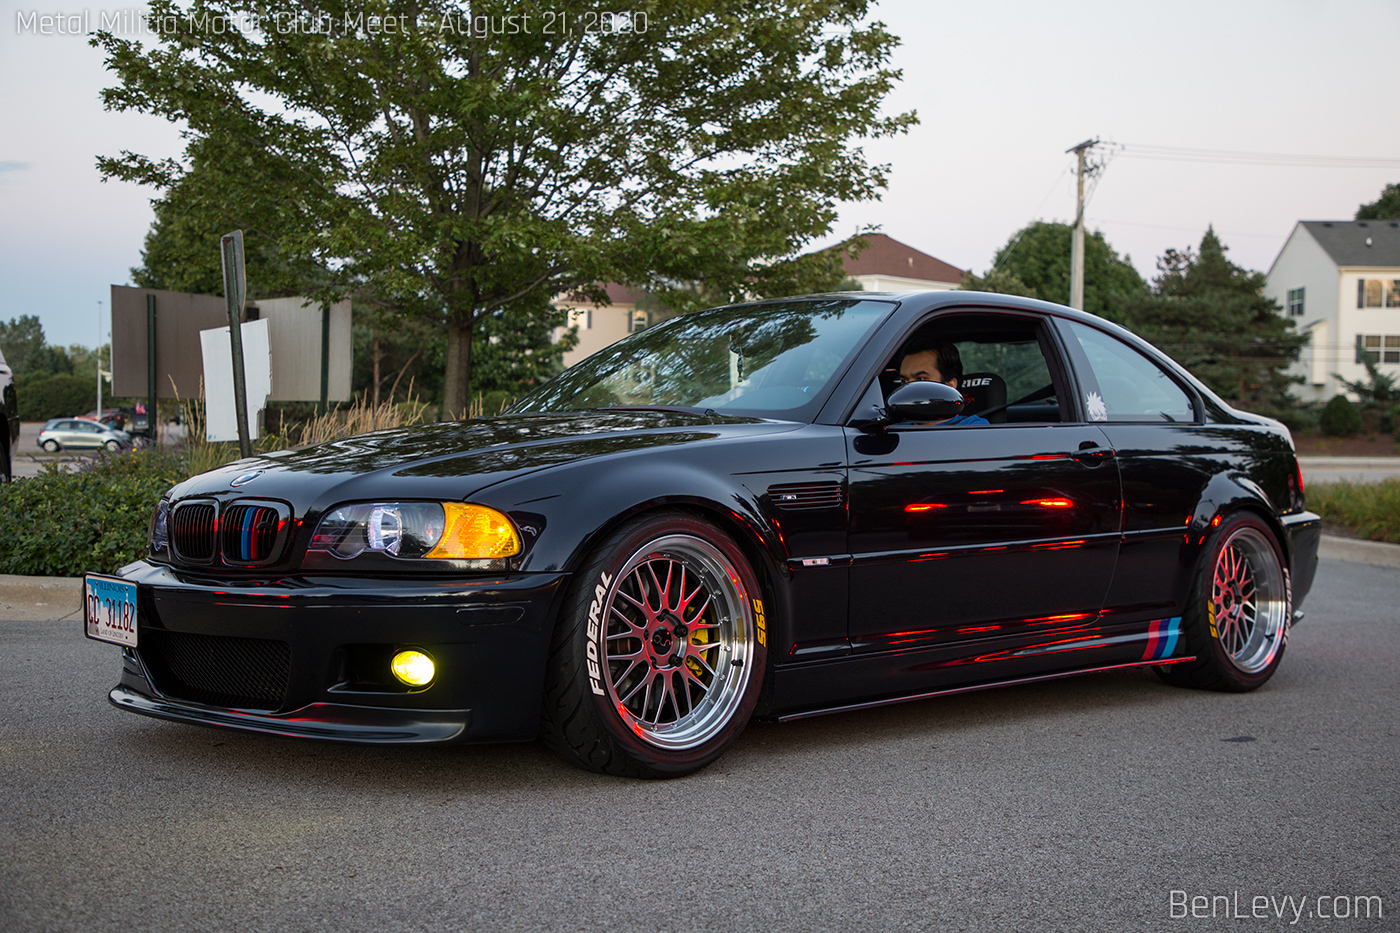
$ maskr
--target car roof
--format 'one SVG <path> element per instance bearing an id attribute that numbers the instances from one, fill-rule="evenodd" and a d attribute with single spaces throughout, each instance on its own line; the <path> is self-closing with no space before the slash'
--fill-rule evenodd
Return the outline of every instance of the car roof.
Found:
<path id="1" fill-rule="evenodd" d="M 984 308 L 1007 311 L 1021 311 L 1052 315 L 1090 325 L 1110 333 L 1140 350 L 1187 381 L 1197 390 L 1217 404 L 1227 409 L 1232 408 L 1196 376 L 1154 345 L 1127 328 L 1101 316 L 1055 303 L 1037 299 L 1000 293 L 955 289 L 935 290 L 861 291 L 824 293 L 769 299 L 734 306 L 757 306 L 807 300 L 828 300 L 833 299 L 882 301 L 898 305 L 895 314 L 917 317 L 942 307 L 955 308 Z"/>

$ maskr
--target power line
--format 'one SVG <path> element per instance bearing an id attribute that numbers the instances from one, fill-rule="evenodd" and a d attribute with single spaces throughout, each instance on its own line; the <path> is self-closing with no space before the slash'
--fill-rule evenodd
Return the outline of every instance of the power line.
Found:
<path id="1" fill-rule="evenodd" d="M 1288 167 L 1339 168 L 1400 168 L 1400 157 L 1352 157 L 1262 152 L 1136 144 L 1114 144 L 1122 147 L 1118 153 L 1127 158 L 1162 161 L 1193 162 L 1220 164 L 1269 165 Z"/>
<path id="2" fill-rule="evenodd" d="M 1178 231 L 1202 233 L 1199 227 L 1191 227 L 1145 223 L 1119 220 L 1091 216 L 1088 220 L 1094 223 L 1101 224 L 1123 225 L 1156 229 Z M 1231 237 L 1253 237 L 1277 240 L 1283 240 L 1287 238 L 1287 234 L 1270 233 L 1255 233 L 1236 231 L 1218 230 L 1216 234 Z"/>

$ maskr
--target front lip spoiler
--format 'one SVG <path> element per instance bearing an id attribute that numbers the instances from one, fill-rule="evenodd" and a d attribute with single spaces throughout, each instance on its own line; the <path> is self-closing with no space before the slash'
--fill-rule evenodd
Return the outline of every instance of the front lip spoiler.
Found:
<path id="1" fill-rule="evenodd" d="M 109 701 L 120 709 L 167 720 L 286 737 L 358 744 L 438 744 L 462 741 L 471 723 L 471 710 L 410 710 L 323 703 L 313 703 L 288 713 L 268 714 L 209 707 L 194 703 L 176 702 L 151 697 L 119 684 L 109 692 Z"/>

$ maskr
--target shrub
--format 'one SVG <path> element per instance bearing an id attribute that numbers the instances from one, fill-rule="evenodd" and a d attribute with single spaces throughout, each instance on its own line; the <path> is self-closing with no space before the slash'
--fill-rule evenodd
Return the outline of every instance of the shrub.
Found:
<path id="1" fill-rule="evenodd" d="M 36 373 L 20 376 L 17 385 L 20 421 L 45 421 L 51 418 L 80 415 L 90 410 L 95 405 L 96 383 L 83 377 L 65 374 L 53 375 L 45 373 Z"/>
<path id="2" fill-rule="evenodd" d="M 0 573 L 53 576 L 76 576 L 88 571 L 111 573 L 144 553 L 149 518 L 162 493 L 185 476 L 180 453 L 154 448 L 97 458 L 89 469 L 73 473 L 62 472 L 55 464 L 48 464 L 40 476 L 0 487 L 0 540 L 7 544 L 0 554 Z"/>
<path id="3" fill-rule="evenodd" d="M 1363 538 L 1400 544 L 1400 480 L 1388 479 L 1375 484 L 1355 484 L 1344 482 L 1329 484 L 1316 483 L 1308 486 L 1306 497 L 1308 507 L 1321 515 L 1325 522 L 1339 526 Z"/>
<path id="4" fill-rule="evenodd" d="M 205 442 L 203 425 L 196 406 L 187 406 L 187 443 L 112 454 L 101 453 L 70 474 L 50 462 L 40 476 L 0 486 L 0 566 L 0 574 L 77 576 L 89 571 L 111 573 L 144 554 L 150 516 L 161 496 L 171 486 L 196 473 L 222 465 L 239 457 L 237 444 Z M 322 418 L 299 430 L 293 444 L 340 438 L 354 433 L 420 423 L 424 412 L 421 403 L 384 403 L 377 407 L 361 404 Z M 256 452 L 276 451 L 288 443 L 288 439 L 267 434 L 257 442 Z"/>
<path id="5" fill-rule="evenodd" d="M 1319 422 L 1322 432 L 1329 435 L 1345 437 L 1357 434 L 1362 428 L 1362 419 L 1360 410 L 1345 395 L 1337 395 L 1332 398 L 1323 409 Z"/>

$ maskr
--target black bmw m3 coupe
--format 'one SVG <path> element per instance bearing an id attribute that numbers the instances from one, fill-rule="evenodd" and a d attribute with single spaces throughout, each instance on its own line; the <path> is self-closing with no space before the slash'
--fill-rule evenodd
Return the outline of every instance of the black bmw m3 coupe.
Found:
<path id="1" fill-rule="evenodd" d="M 725 307 L 673 319 L 616 343 L 546 383 L 500 417 L 384 431 L 240 461 L 172 487 L 153 514 L 147 556 L 114 575 L 86 578 L 87 634 L 122 646 L 122 674 L 109 699 L 120 709 L 173 720 L 277 735 L 365 743 L 452 743 L 541 739 L 571 761 L 610 774 L 661 778 L 689 773 L 718 758 L 753 717 L 780 720 L 1092 671 L 1150 665 L 1168 684 L 1227 691 L 1254 690 L 1275 672 L 1316 570 L 1319 518 L 1308 511 L 1291 436 L 1277 421 L 1235 410 L 1153 347 L 1108 321 L 1060 306 L 1000 295 L 959 292 L 821 295 Z"/>

